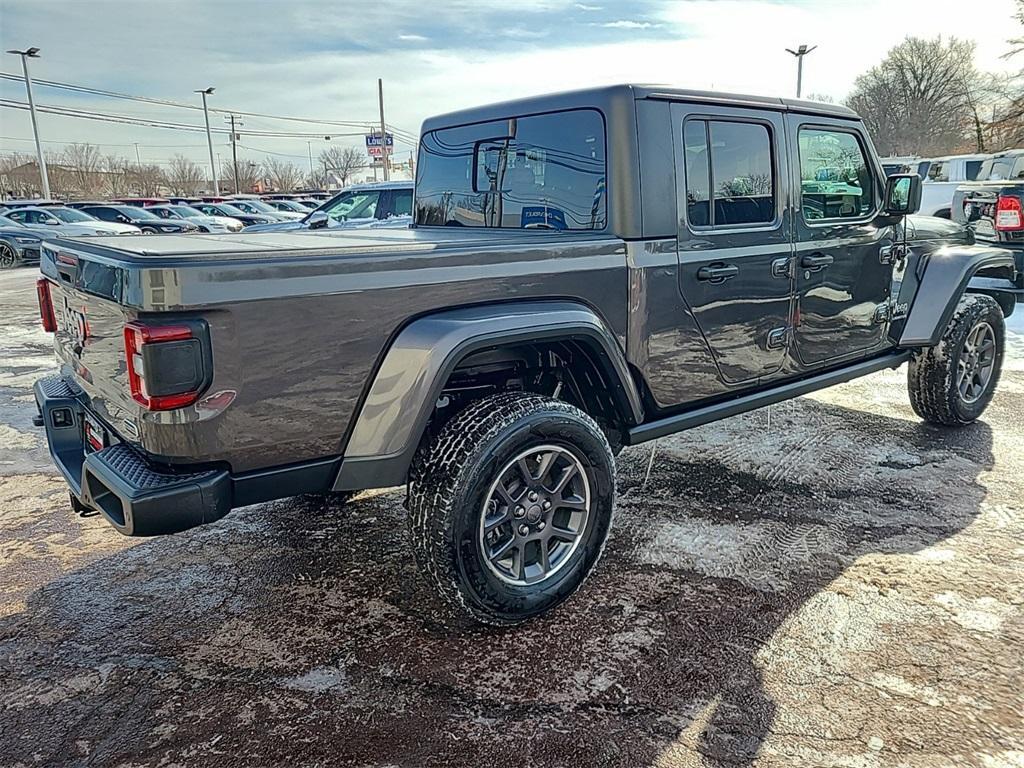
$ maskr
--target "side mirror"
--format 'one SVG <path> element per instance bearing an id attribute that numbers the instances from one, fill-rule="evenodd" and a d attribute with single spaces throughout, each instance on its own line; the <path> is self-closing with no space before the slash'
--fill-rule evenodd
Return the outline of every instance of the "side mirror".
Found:
<path id="1" fill-rule="evenodd" d="M 900 174 L 889 176 L 886 182 L 884 213 L 895 216 L 902 216 L 915 213 L 920 209 L 922 190 L 922 179 L 915 173 Z"/>
<path id="2" fill-rule="evenodd" d="M 314 211 L 309 215 L 308 222 L 308 229 L 319 229 L 328 227 L 329 223 L 329 217 L 324 211 Z"/>
<path id="3" fill-rule="evenodd" d="M 53 218 L 48 218 L 45 220 L 45 224 L 51 226 L 59 226 L 61 223 L 59 219 Z"/>

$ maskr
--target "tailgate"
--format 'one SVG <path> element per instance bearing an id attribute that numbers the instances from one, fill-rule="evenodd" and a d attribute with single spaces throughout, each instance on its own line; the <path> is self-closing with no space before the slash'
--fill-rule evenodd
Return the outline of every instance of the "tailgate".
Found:
<path id="1" fill-rule="evenodd" d="M 92 260 L 81 254 L 75 254 L 62 250 L 58 253 L 46 248 L 41 269 L 49 282 L 56 326 L 54 336 L 55 352 L 75 381 L 90 398 L 93 410 L 120 433 L 125 419 L 131 419 L 138 410 L 128 391 L 124 346 L 124 325 L 128 318 L 120 303 L 123 283 L 123 272 L 117 265 Z"/>

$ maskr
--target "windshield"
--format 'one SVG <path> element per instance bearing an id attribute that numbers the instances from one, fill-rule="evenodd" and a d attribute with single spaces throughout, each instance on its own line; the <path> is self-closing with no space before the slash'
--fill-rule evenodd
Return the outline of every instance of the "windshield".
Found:
<path id="1" fill-rule="evenodd" d="M 286 200 L 280 200 L 275 202 L 279 208 L 294 212 L 306 213 L 310 210 L 301 205 L 292 201 Z"/>
<path id="2" fill-rule="evenodd" d="M 54 207 L 47 209 L 47 213 L 57 218 L 66 223 L 91 222 L 96 222 L 95 218 L 75 209 Z"/>
<path id="3" fill-rule="evenodd" d="M 187 218 L 200 217 L 204 215 L 200 211 L 187 206 L 182 205 L 178 206 L 167 206 L 164 208 L 182 217 Z"/>
<path id="4" fill-rule="evenodd" d="M 240 215 L 244 216 L 246 212 L 235 206 L 224 203 L 221 203 L 211 209 L 215 211 L 220 211 L 220 215 L 231 216 Z"/>
<path id="5" fill-rule="evenodd" d="M 340 222 L 352 219 L 374 217 L 380 193 L 376 190 L 367 190 L 365 191 L 354 191 L 342 194 L 332 203 L 321 209 L 332 219 Z"/>
<path id="6" fill-rule="evenodd" d="M 116 207 L 119 212 L 131 219 L 158 220 L 161 218 L 153 213 L 143 208 L 128 206 Z"/>
<path id="7" fill-rule="evenodd" d="M 275 209 L 262 201 L 254 200 L 233 200 L 231 204 L 240 209 L 252 213 L 264 213 L 275 214 Z"/>
<path id="8" fill-rule="evenodd" d="M 990 158 L 984 162 L 978 175 L 978 180 L 987 180 L 992 181 L 1007 180 L 1013 178 L 1012 172 L 1015 158 L 1011 156 Z M 1024 155 L 1020 157 L 1024 160 Z"/>

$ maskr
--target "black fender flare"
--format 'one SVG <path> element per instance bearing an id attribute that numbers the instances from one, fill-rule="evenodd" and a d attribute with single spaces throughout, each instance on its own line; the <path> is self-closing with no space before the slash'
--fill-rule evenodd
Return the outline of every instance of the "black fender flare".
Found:
<path id="1" fill-rule="evenodd" d="M 899 346 L 905 348 L 931 347 L 938 343 L 959 301 L 976 275 L 1014 280 L 1016 269 L 1013 253 L 1005 249 L 973 245 L 951 245 L 930 253 L 921 263 L 918 286 L 899 339 Z"/>
<path id="2" fill-rule="evenodd" d="M 383 358 L 354 422 L 334 490 L 352 490 L 403 484 L 415 452 L 446 381 L 461 360 L 474 353 L 511 344 L 540 341 L 580 341 L 596 356 L 626 426 L 643 422 L 642 401 L 620 345 L 612 331 L 590 307 L 575 301 L 531 301 L 492 305 L 484 305 L 444 311 L 421 317 L 408 324 L 396 337 Z"/>

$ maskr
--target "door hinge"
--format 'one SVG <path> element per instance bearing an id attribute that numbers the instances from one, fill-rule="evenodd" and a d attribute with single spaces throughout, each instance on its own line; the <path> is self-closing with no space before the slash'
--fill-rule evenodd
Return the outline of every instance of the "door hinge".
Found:
<path id="1" fill-rule="evenodd" d="M 779 327 L 768 332 L 767 339 L 767 347 L 770 349 L 775 349 L 787 346 L 791 327 Z"/>

